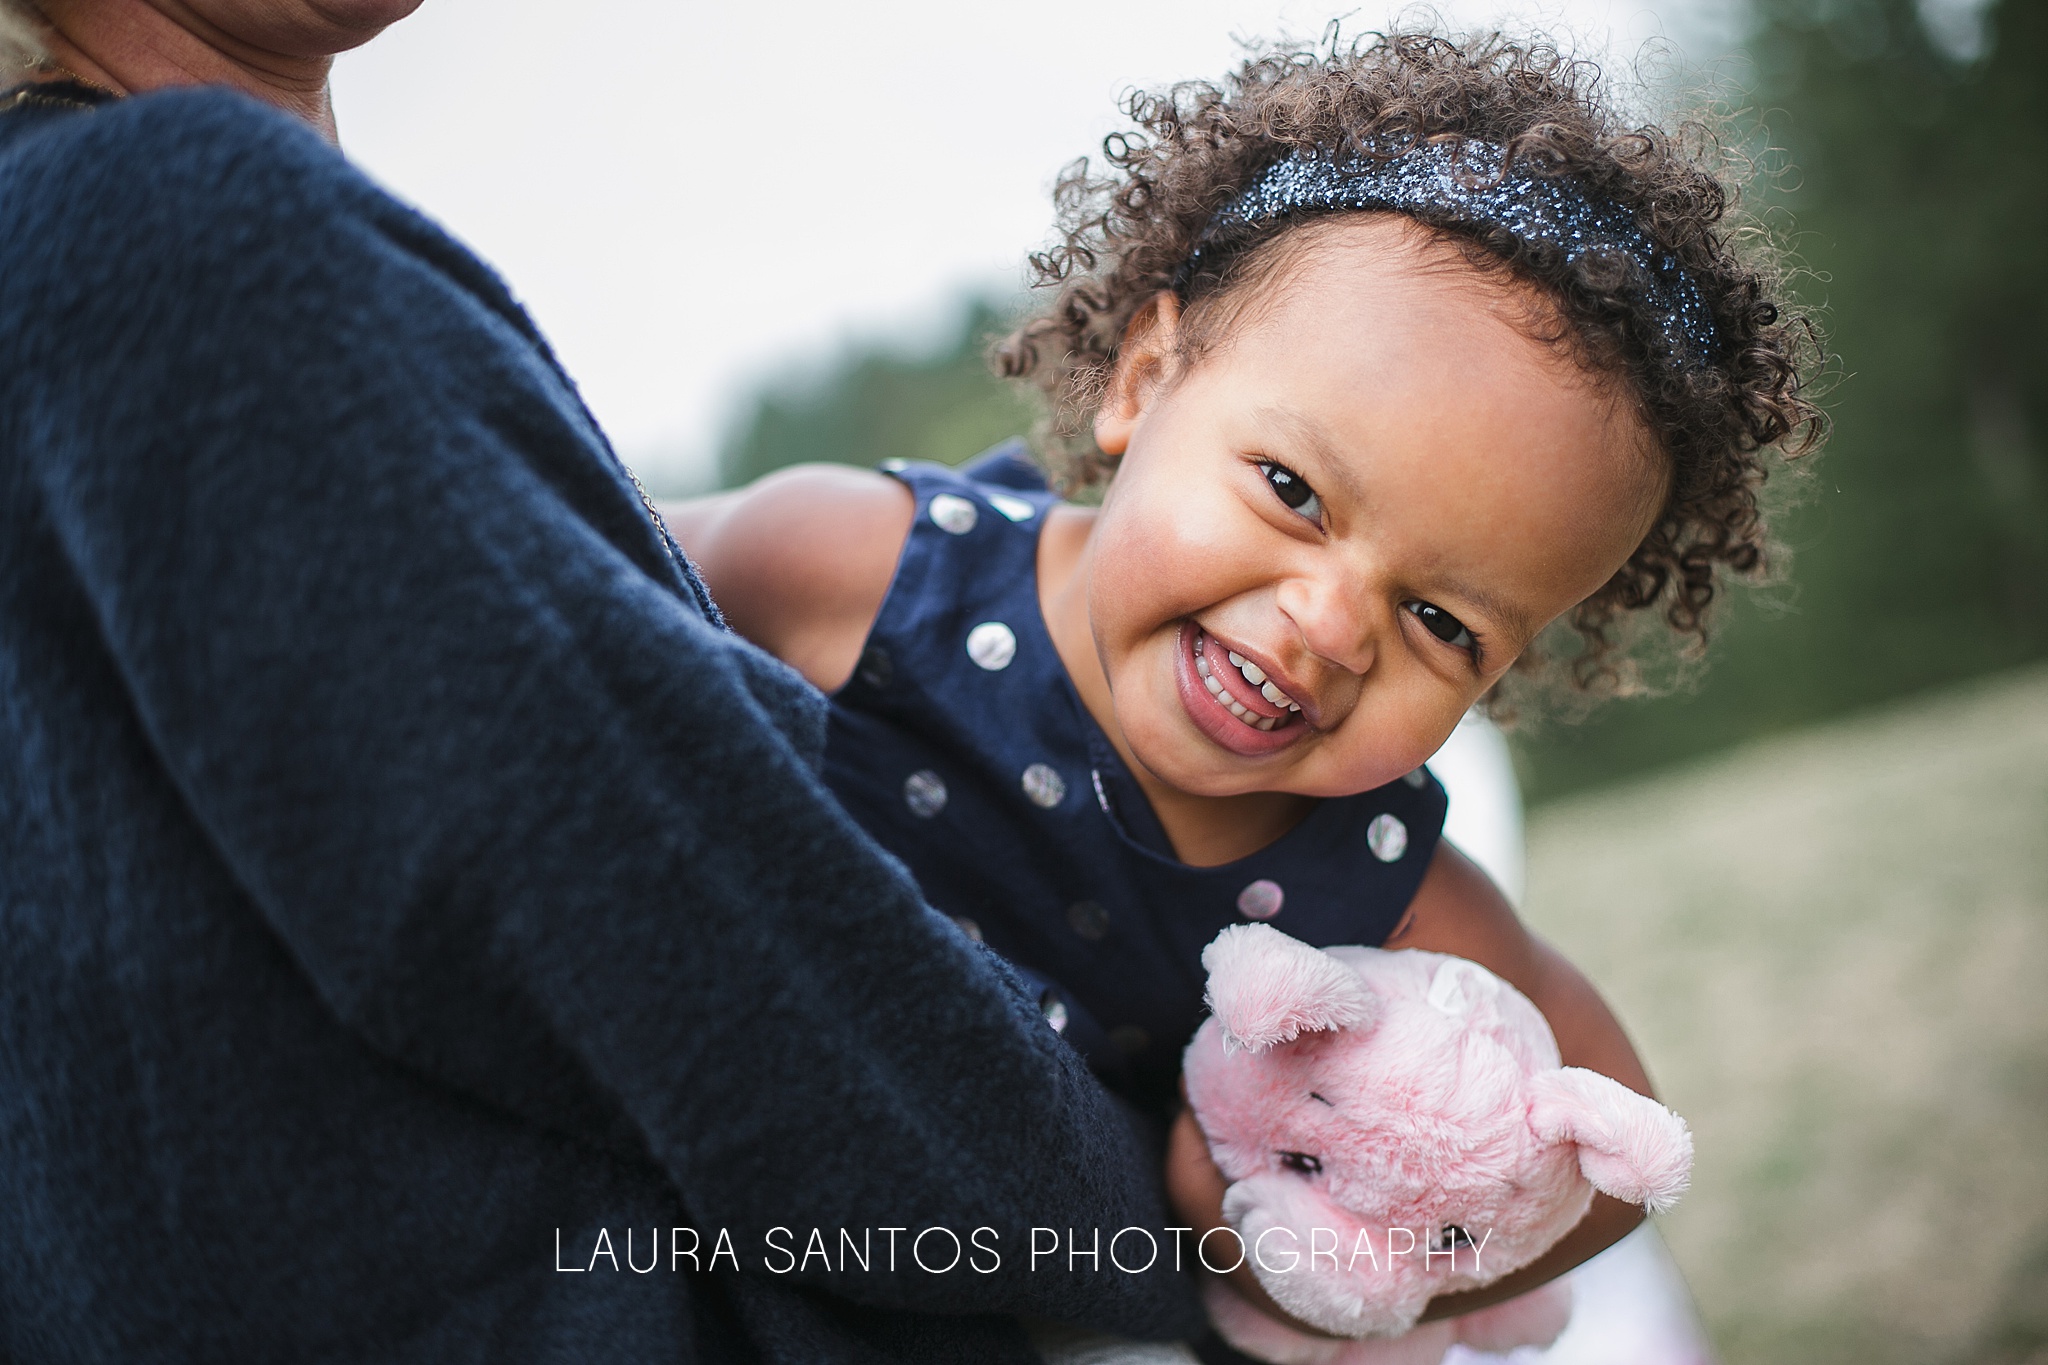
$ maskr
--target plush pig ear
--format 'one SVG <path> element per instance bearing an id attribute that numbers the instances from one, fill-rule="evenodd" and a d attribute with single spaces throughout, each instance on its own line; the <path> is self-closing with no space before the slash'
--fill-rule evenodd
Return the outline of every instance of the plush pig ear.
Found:
<path id="1" fill-rule="evenodd" d="M 1646 1206 L 1651 1213 L 1663 1213 L 1673 1207 L 1689 1183 L 1693 1143 L 1684 1121 L 1665 1107 L 1603 1075 L 1572 1066 L 1542 1073 L 1532 1078 L 1531 1126 L 1542 1141 L 1576 1143 L 1582 1172 L 1595 1188 L 1616 1198 Z"/>
<path id="2" fill-rule="evenodd" d="M 1202 962 L 1208 973 L 1207 1003 L 1223 1027 L 1225 1048 L 1257 1051 L 1293 1040 L 1300 1034 L 1363 1025 L 1374 1017 L 1373 997 L 1356 972 L 1335 958 L 1262 924 L 1228 927 L 1203 950 Z"/>

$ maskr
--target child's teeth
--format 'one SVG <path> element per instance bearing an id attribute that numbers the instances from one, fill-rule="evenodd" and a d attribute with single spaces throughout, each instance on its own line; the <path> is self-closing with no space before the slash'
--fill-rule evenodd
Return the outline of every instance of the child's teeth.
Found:
<path id="1" fill-rule="evenodd" d="M 1260 667 L 1243 656 L 1233 651 L 1227 651 L 1227 656 L 1232 665 L 1238 668 L 1254 686 L 1259 686 L 1266 681 L 1267 676 Z"/>
<path id="2" fill-rule="evenodd" d="M 1262 731 L 1272 731 L 1285 717 L 1263 717 L 1236 700 L 1213 673 L 1204 651 L 1208 638 L 1205 633 L 1197 632 L 1193 650 L 1197 671 L 1209 693 L 1236 717 L 1248 725 Z M 1269 681 L 1264 671 L 1257 665 L 1234 651 L 1225 651 L 1229 660 L 1269 703 L 1286 708 L 1287 713 L 1298 712 L 1302 709 Z"/>

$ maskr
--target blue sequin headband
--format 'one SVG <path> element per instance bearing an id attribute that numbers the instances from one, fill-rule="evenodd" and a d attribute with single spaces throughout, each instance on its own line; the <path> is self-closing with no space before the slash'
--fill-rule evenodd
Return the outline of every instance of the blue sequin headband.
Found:
<path id="1" fill-rule="evenodd" d="M 1620 252 L 1638 265 L 1644 297 L 1656 319 L 1671 363 L 1706 363 L 1715 352 L 1716 332 L 1711 314 L 1698 288 L 1673 255 L 1649 239 L 1624 207 L 1593 195 L 1574 180 L 1508 172 L 1504 150 L 1486 141 L 1420 143 L 1390 158 L 1358 156 L 1340 163 L 1321 153 L 1297 152 L 1271 166 L 1210 221 L 1175 280 L 1176 291 L 1184 287 L 1206 255 L 1231 244 L 1231 240 L 1286 216 L 1337 210 L 1382 210 L 1408 214 L 1431 226 L 1501 228 L 1523 241 L 1559 250 L 1568 264 L 1592 252 Z"/>

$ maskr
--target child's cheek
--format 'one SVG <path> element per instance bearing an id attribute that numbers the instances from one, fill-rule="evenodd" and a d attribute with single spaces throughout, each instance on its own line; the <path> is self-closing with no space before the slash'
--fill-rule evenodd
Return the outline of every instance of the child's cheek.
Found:
<path id="1" fill-rule="evenodd" d="M 1359 707 L 1345 722 L 1344 731 L 1323 748 L 1327 769 L 1315 775 L 1316 795 L 1337 796 L 1370 790 L 1397 779 L 1425 763 L 1448 738 L 1466 709 L 1463 697 L 1426 678 L 1400 686 L 1391 679 L 1382 679 L 1377 694 L 1370 686 Z"/>
<path id="2" fill-rule="evenodd" d="M 1098 525 L 1092 599 L 1096 610 L 1143 634 L 1170 620 L 1177 620 L 1203 607 L 1199 570 L 1204 537 L 1185 535 L 1174 516 L 1144 514 L 1161 509 L 1135 506 L 1127 501 L 1121 509 L 1108 510 Z"/>
<path id="3" fill-rule="evenodd" d="M 1256 571 L 1243 511 L 1230 497 L 1219 497 L 1213 489 L 1146 489 L 1151 496 L 1130 502 L 1106 529 L 1113 537 L 1118 588 L 1148 600 L 1157 614 L 1178 618 L 1197 613 L 1251 587 Z"/>

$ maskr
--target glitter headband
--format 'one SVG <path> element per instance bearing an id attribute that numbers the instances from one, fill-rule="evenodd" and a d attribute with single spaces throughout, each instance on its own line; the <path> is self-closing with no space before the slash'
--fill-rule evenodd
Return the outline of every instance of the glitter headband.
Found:
<path id="1" fill-rule="evenodd" d="M 1497 144 L 1471 139 L 1462 143 L 1422 142 L 1391 158 L 1359 156 L 1340 163 L 1320 153 L 1297 152 L 1271 166 L 1210 221 L 1175 280 L 1176 291 L 1184 287 L 1207 253 L 1226 248 L 1251 231 L 1285 217 L 1338 210 L 1383 210 L 1408 214 L 1431 226 L 1503 229 L 1524 242 L 1553 248 L 1570 264 L 1592 252 L 1619 252 L 1638 266 L 1644 292 L 1671 363 L 1705 363 L 1715 352 L 1716 332 L 1711 314 L 1698 288 L 1673 255 L 1649 239 L 1624 207 L 1590 193 L 1574 180 L 1508 172 L 1505 153 Z"/>

